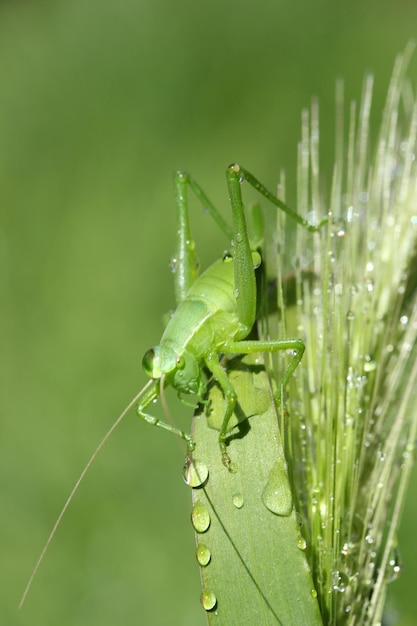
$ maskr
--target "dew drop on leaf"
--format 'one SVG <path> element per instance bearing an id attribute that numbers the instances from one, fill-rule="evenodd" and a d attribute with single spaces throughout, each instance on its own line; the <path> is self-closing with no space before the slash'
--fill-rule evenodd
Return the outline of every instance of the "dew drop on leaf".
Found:
<path id="1" fill-rule="evenodd" d="M 203 504 L 197 499 L 192 509 L 191 516 L 192 523 L 195 530 L 199 533 L 203 533 L 207 531 L 210 525 L 211 521 L 209 512 Z"/>
<path id="2" fill-rule="evenodd" d="M 202 543 L 198 545 L 196 552 L 197 561 L 201 567 L 205 567 L 210 563 L 211 557 L 211 553 L 209 549 L 206 545 Z"/>
<path id="3" fill-rule="evenodd" d="M 243 507 L 244 502 L 243 497 L 241 493 L 235 493 L 232 498 L 232 502 L 235 507 L 239 509 Z"/>
<path id="4" fill-rule="evenodd" d="M 269 474 L 268 480 L 262 494 L 262 499 L 266 507 L 273 513 L 280 516 L 289 516 L 291 513 L 293 505 L 292 498 L 292 494 L 289 486 L 287 473 L 285 464 L 282 460 L 275 462 Z"/>
<path id="5" fill-rule="evenodd" d="M 210 611 L 214 609 L 216 607 L 217 603 L 217 599 L 214 593 L 206 590 L 202 592 L 201 597 L 201 602 L 203 607 L 206 611 Z"/>
<path id="6" fill-rule="evenodd" d="M 183 478 L 186 484 L 194 488 L 202 487 L 207 482 L 209 473 L 208 467 L 203 463 L 199 461 L 194 460 L 191 456 L 187 456 L 183 469 Z"/>

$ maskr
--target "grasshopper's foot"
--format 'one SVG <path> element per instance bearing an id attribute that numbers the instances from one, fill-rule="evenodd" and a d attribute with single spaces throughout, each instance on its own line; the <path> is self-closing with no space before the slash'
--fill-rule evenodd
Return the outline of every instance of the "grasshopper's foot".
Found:
<path id="1" fill-rule="evenodd" d="M 226 449 L 226 445 L 224 441 L 219 441 L 220 449 L 222 458 L 222 462 L 223 464 L 229 472 L 234 473 L 238 470 L 237 469 L 235 465 L 232 461 Z"/>
<path id="2" fill-rule="evenodd" d="M 229 472 L 234 473 L 237 471 L 236 467 L 232 462 L 231 458 L 230 457 L 227 453 L 223 453 L 222 456 L 222 462 L 223 464 Z"/>
<path id="3" fill-rule="evenodd" d="M 196 445 L 191 436 L 184 433 L 183 434 L 183 438 L 186 443 L 187 447 L 187 458 L 191 458 L 192 453 L 195 449 Z"/>

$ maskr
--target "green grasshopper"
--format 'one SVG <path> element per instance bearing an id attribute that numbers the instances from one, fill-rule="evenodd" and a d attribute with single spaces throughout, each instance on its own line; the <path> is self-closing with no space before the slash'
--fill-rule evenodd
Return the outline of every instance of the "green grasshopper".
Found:
<path id="1" fill-rule="evenodd" d="M 195 395 L 199 402 L 203 402 L 206 386 L 202 369 L 206 367 L 221 387 L 226 403 L 226 408 L 219 430 L 218 440 L 223 463 L 230 470 L 231 460 L 227 452 L 226 440 L 229 422 L 233 414 L 237 399 L 237 395 L 219 359 L 221 355 L 248 354 L 260 352 L 292 351 L 292 357 L 280 382 L 281 390 L 285 387 L 302 358 L 305 347 L 301 339 L 271 340 L 247 340 L 256 318 L 256 292 L 255 269 L 262 262 L 259 252 L 250 246 L 240 185 L 245 180 L 263 196 L 309 231 L 316 232 L 328 221 L 326 217 L 316 226 L 305 220 L 270 192 L 247 170 L 235 163 L 227 167 L 226 176 L 234 226 L 230 229 L 200 187 L 188 174 L 178 172 L 175 180 L 179 227 L 178 249 L 175 261 L 175 287 L 177 308 L 168 323 L 159 345 L 147 351 L 143 359 L 144 371 L 152 379 L 144 389 L 137 407 L 137 414 L 149 423 L 167 430 L 181 437 L 186 442 L 190 455 L 195 447 L 191 436 L 170 424 L 150 415 L 146 410 L 157 398 L 165 386 L 171 385 L 183 401 L 183 396 L 189 394 Z M 231 240 L 232 250 L 210 266 L 205 272 L 198 276 L 198 266 L 188 218 L 187 191 L 189 185 L 220 227 Z"/>
<path id="2" fill-rule="evenodd" d="M 208 369 L 222 390 L 226 407 L 219 429 L 218 441 L 223 463 L 229 470 L 233 469 L 226 443 L 229 426 L 237 401 L 237 394 L 220 360 L 229 355 L 252 355 L 258 352 L 292 351 L 292 357 L 279 384 L 282 391 L 302 358 L 305 347 L 302 339 L 272 340 L 247 340 L 255 322 L 257 305 L 255 271 L 262 261 L 260 253 L 250 244 L 241 192 L 241 184 L 245 181 L 274 205 L 311 232 L 318 232 L 327 221 L 327 216 L 316 225 L 309 223 L 275 196 L 249 172 L 236 163 L 227 167 L 226 176 L 233 217 L 233 227 L 229 227 L 198 184 L 187 174 L 178 171 L 175 179 L 176 199 L 178 214 L 178 246 L 175 262 L 175 288 L 177 307 L 168 323 L 159 345 L 147 351 L 143 359 L 143 367 L 150 380 L 123 411 L 100 442 L 81 473 L 63 507 L 40 555 L 18 606 L 23 604 L 48 547 L 77 489 L 99 452 L 128 411 L 136 404 L 138 415 L 150 424 L 163 428 L 182 438 L 186 442 L 189 460 L 196 445 L 191 436 L 172 425 L 149 414 L 148 407 L 162 394 L 165 387 L 171 385 L 186 405 L 185 395 L 193 395 L 203 404 L 206 391 L 204 368 Z M 187 198 L 187 187 L 192 190 L 231 241 L 232 249 L 199 276 L 197 259 L 189 225 Z"/>

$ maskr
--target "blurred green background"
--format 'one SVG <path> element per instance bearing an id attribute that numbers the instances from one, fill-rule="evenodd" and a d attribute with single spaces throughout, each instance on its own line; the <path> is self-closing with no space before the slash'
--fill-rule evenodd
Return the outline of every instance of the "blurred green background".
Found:
<path id="1" fill-rule="evenodd" d="M 38 554 L 65 499 L 89 455 L 122 408 L 145 381 L 140 362 L 143 352 L 160 339 L 163 314 L 173 306 L 173 287 L 168 262 L 175 249 L 175 219 L 172 174 L 178 167 L 190 170 L 218 205 L 227 209 L 224 169 L 233 159 L 242 162 L 271 187 L 285 166 L 291 200 L 295 184 L 296 144 L 300 134 L 300 113 L 315 94 L 321 102 L 322 173 L 330 180 L 334 121 L 334 88 L 336 77 L 345 77 L 346 99 L 359 98 L 365 70 L 374 70 L 377 122 L 395 57 L 417 30 L 417 6 L 414 2 L 386 0 L 339 3 L 323 0 L 239 2 L 73 0 L 38 2 L 0 1 L 0 253 L 2 377 L 1 396 L 0 623 L 39 626 L 138 624 L 196 626 L 206 623 L 199 601 L 200 587 L 189 515 L 191 495 L 181 479 L 183 453 L 171 437 L 148 427 L 130 414 L 104 448 L 74 500 L 47 554 L 22 612 L 15 608 Z M 391 589 L 389 614 L 403 626 L 416 624 L 417 543 L 415 539 L 416 483 L 411 486 L 399 540 L 405 571 Z M 203 265 L 217 257 L 228 244 L 202 213 L 195 211 L 194 226 Z M 176 417 L 189 424 L 190 410 L 171 402 Z M 415 62 L 409 73 L 416 80 Z"/>

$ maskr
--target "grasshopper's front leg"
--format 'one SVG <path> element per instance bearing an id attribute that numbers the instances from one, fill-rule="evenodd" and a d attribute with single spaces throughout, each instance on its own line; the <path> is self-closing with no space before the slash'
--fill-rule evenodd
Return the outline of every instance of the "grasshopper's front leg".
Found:
<path id="1" fill-rule="evenodd" d="M 190 435 L 170 424 L 148 413 L 147 412 L 147 407 L 156 401 L 160 394 L 160 390 L 161 380 L 154 380 L 147 391 L 143 396 L 137 406 L 137 413 L 139 417 L 147 422 L 148 424 L 162 428 L 176 435 L 185 441 L 189 453 L 193 451 L 195 447 L 195 445 Z"/>

